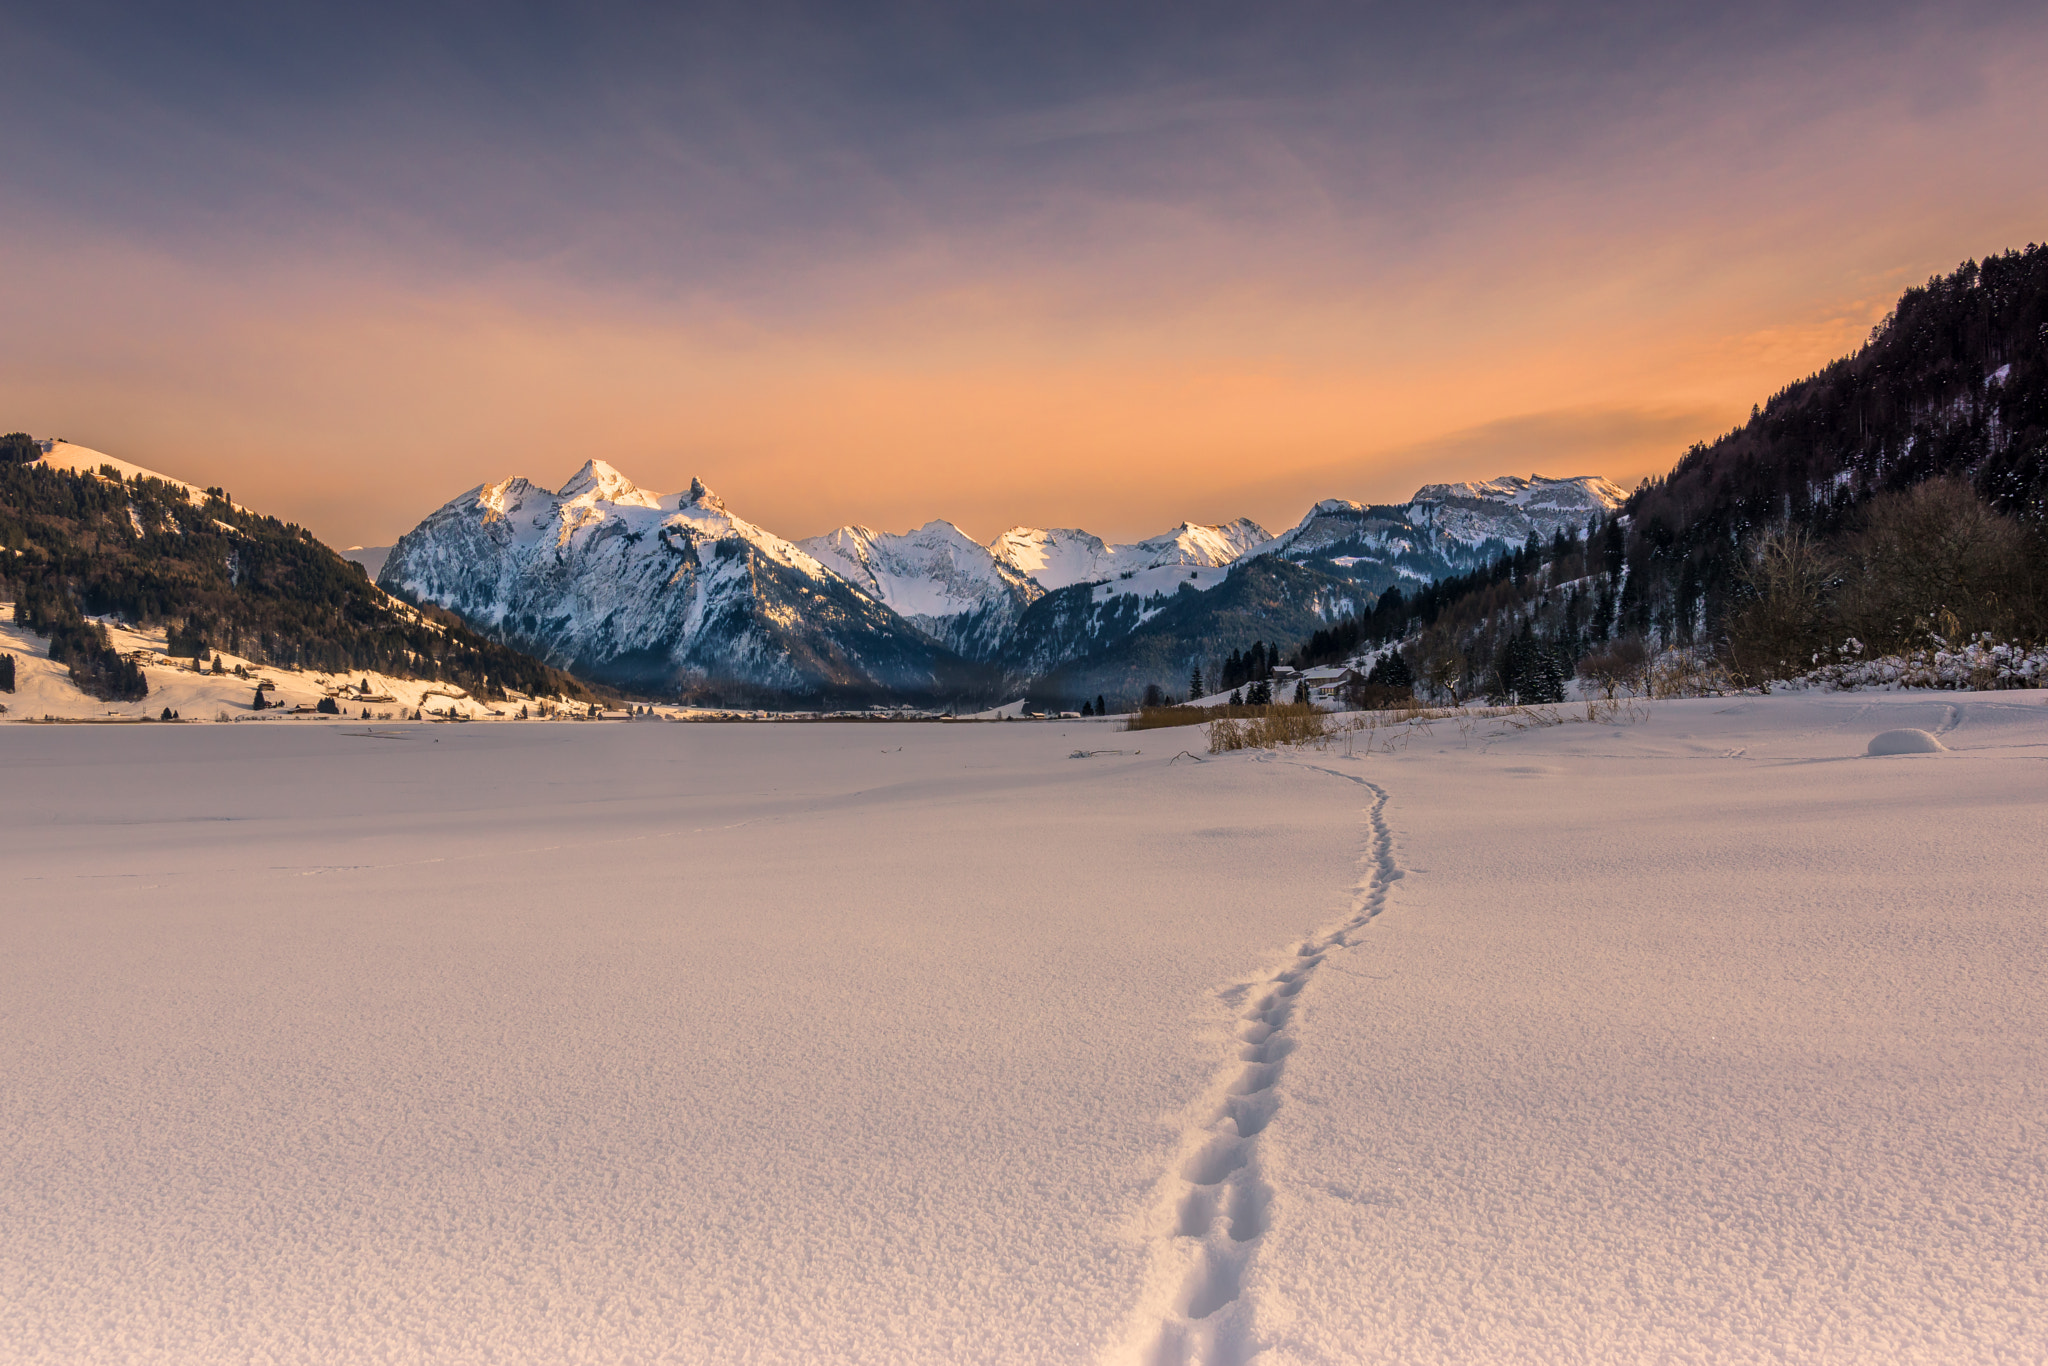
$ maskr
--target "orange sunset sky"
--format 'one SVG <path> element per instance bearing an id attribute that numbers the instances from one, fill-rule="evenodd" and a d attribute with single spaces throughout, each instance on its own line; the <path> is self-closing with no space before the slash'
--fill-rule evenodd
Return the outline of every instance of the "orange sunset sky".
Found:
<path id="1" fill-rule="evenodd" d="M 619 10 L 592 26 L 568 10 L 513 7 L 493 17 L 337 7 L 321 17 L 223 9 L 205 20 L 85 4 L 0 18 L 30 100 L 1 126 L 0 428 L 80 441 L 307 525 L 335 545 L 387 543 L 463 488 L 518 473 L 553 486 L 594 454 L 661 491 L 701 477 L 741 515 L 792 538 L 851 522 L 897 531 L 942 516 L 983 540 L 1014 524 L 1080 526 L 1117 539 L 1246 514 L 1278 530 L 1320 497 L 1397 501 L 1424 481 L 1599 472 L 1628 485 L 1746 416 L 1751 404 L 1858 344 L 1904 286 L 2048 232 L 2048 26 L 2035 6 L 1741 8 L 1656 14 L 1639 7 L 898 7 L 768 6 Z"/>

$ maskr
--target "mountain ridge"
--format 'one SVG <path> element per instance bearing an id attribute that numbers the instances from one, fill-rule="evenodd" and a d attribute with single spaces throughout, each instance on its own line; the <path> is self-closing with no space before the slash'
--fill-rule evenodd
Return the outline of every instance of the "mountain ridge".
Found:
<path id="1" fill-rule="evenodd" d="M 607 462 L 591 459 L 555 491 L 518 476 L 471 488 L 445 504 L 392 547 L 379 581 L 402 599 L 434 602 L 544 659 L 614 686 L 663 691 L 918 699 L 1012 692 L 1087 657 L 1103 680 L 1129 671 L 1105 656 L 1163 613 L 1169 623 L 1144 634 L 1146 658 L 1177 652 L 1194 660 L 1249 641 L 1160 643 L 1175 621 L 1219 623 L 1249 632 L 1249 615 L 1169 611 L 1184 595 L 1218 589 L 1240 568 L 1269 555 L 1297 566 L 1259 637 L 1304 634 L 1403 578 L 1449 573 L 1493 548 L 1552 531 L 1619 498 L 1619 489 L 1594 475 L 1555 480 L 1507 476 L 1472 484 L 1429 486 L 1406 504 L 1375 506 L 1326 499 L 1278 537 L 1247 517 L 1216 525 L 1185 522 L 1159 535 L 1119 545 L 1077 528 L 1013 527 L 982 545 L 942 518 L 900 534 L 852 524 L 792 543 L 736 516 L 697 479 L 684 494 L 651 494 Z"/>

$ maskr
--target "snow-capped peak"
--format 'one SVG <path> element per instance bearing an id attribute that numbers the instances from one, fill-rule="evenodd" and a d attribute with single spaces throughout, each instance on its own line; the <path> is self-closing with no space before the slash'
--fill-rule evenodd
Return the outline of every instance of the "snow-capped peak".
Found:
<path id="1" fill-rule="evenodd" d="M 659 496 L 645 492 L 608 462 L 594 458 L 589 460 L 560 488 L 558 496 L 566 500 L 585 500 L 651 508 L 659 505 Z"/>

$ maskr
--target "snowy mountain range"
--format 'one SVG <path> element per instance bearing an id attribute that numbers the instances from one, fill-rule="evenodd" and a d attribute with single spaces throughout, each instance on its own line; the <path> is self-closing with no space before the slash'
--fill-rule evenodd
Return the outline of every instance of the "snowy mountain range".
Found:
<path id="1" fill-rule="evenodd" d="M 646 493 L 604 461 L 590 460 L 556 492 L 517 477 L 471 490 L 443 506 L 394 545 L 378 581 L 398 596 L 433 602 L 548 662 L 617 685 L 672 693 L 708 685 L 726 693 L 819 696 L 844 700 L 946 697 L 970 689 L 955 653 L 802 549 L 730 513 L 699 481 L 682 494 Z"/>
<path id="2" fill-rule="evenodd" d="M 1424 487 L 1407 504 L 1375 506 L 1327 499 L 1277 538 L 1247 518 L 1219 526 L 1187 523 L 1148 540 L 1116 545 L 1080 529 L 1011 528 L 984 546 L 943 520 L 897 535 L 854 525 L 792 543 L 736 516 L 698 481 L 685 494 L 650 494 L 603 460 L 590 460 L 556 492 L 517 477 L 470 490 L 443 506 L 392 547 L 377 582 L 400 597 L 435 603 L 546 661 L 599 681 L 648 691 L 843 699 L 947 700 L 1007 690 L 1144 638 L 1145 666 L 1183 654 L 1298 633 L 1367 604 L 1391 583 L 1460 572 L 1528 539 L 1583 527 L 1619 504 L 1624 492 L 1603 478 L 1512 478 Z M 1207 594 L 1266 556 L 1296 566 L 1229 612 L 1188 605 L 1186 594 Z M 1090 679 L 1121 678 L 1136 665 L 1107 658 L 1085 672 Z M 1195 640 L 1188 633 L 1226 628 L 1247 634 L 1246 642 Z"/>

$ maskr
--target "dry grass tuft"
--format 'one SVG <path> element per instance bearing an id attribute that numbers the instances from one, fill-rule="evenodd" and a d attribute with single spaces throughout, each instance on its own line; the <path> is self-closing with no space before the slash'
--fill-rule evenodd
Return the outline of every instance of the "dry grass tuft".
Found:
<path id="1" fill-rule="evenodd" d="M 1284 744 L 1302 744 L 1321 740 L 1330 733 L 1329 719 L 1326 714 L 1309 705 L 1277 704 L 1269 707 L 1225 709 L 1247 715 L 1218 719 L 1210 725 L 1210 753 L 1220 753 L 1251 748 L 1271 748 Z"/>
<path id="2" fill-rule="evenodd" d="M 1180 727 L 1199 724 L 1209 721 L 1216 714 L 1204 708 L 1185 705 L 1143 707 L 1127 719 L 1124 730 L 1135 731 Z"/>

